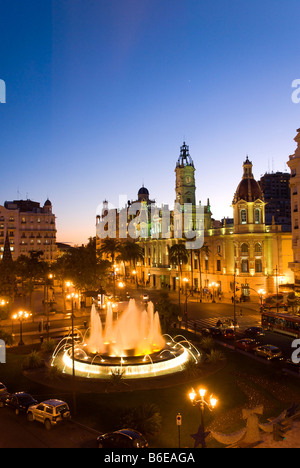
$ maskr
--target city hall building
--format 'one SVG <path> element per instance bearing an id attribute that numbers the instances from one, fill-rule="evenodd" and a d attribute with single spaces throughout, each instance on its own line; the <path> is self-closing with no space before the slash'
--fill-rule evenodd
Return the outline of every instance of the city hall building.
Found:
<path id="1" fill-rule="evenodd" d="M 206 291 L 213 294 L 226 293 L 233 294 L 235 282 L 240 295 L 246 297 L 259 295 L 260 289 L 268 293 L 275 293 L 285 285 L 293 285 L 294 275 L 288 264 L 293 261 L 292 240 L 292 233 L 285 229 L 273 219 L 271 223 L 266 222 L 266 204 L 261 186 L 254 178 L 252 162 L 247 157 L 242 166 L 242 179 L 234 193 L 232 204 L 233 218 L 220 221 L 214 220 L 209 200 L 205 206 L 197 205 L 204 211 L 204 219 L 201 228 L 204 232 L 204 245 L 203 249 L 189 250 L 189 262 L 180 266 L 171 264 L 169 257 L 169 248 L 175 244 L 187 240 L 176 238 L 176 217 L 173 210 L 170 217 L 171 223 L 168 236 L 159 235 L 164 231 L 162 226 L 153 226 L 153 217 L 150 224 L 140 229 L 140 236 L 137 240 L 144 253 L 144 259 L 137 264 L 136 273 L 140 284 L 159 289 L 165 289 L 171 291 L 191 289 L 201 292 Z M 195 166 L 190 154 L 188 146 L 184 143 L 180 150 L 180 154 L 175 168 L 176 178 L 175 185 L 176 203 L 181 205 L 190 204 L 196 209 L 196 193 Z M 147 189 L 143 186 L 138 193 L 138 198 L 144 209 L 153 210 L 153 202 Z M 101 223 L 105 216 L 97 216 L 97 224 Z M 160 217 L 163 207 L 158 210 L 158 225 Z M 97 241 L 98 249 L 102 246 L 98 236 Z"/>

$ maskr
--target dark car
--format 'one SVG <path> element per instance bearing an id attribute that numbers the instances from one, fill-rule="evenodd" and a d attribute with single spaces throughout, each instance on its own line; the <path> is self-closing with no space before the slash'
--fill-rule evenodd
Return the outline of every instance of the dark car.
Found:
<path id="1" fill-rule="evenodd" d="M 5 405 L 13 409 L 17 415 L 22 412 L 22 413 L 26 413 L 29 407 L 30 407 L 35 405 L 39 403 L 30 395 L 26 393 L 22 392 L 20 392 L 9 395 L 5 402 Z"/>
<path id="2" fill-rule="evenodd" d="M 130 429 L 123 429 L 117 431 L 105 434 L 100 435 L 97 439 L 98 447 L 101 448 L 148 448 L 148 443 L 142 434 L 134 430 Z"/>
<path id="3" fill-rule="evenodd" d="M 9 394 L 5 385 L 4 384 L 0 382 L 0 407 L 4 407 L 5 405 L 5 401 L 7 397 Z"/>
<path id="4" fill-rule="evenodd" d="M 228 328 L 222 331 L 224 332 L 222 333 L 224 338 L 229 340 L 233 340 L 235 337 L 235 333 L 234 329 L 230 328 Z"/>
<path id="5" fill-rule="evenodd" d="M 218 327 L 206 327 L 208 328 L 203 328 L 201 331 L 203 335 L 208 336 L 221 336 L 222 334 L 222 332 L 220 328 Z"/>
<path id="6" fill-rule="evenodd" d="M 255 338 L 260 336 L 264 336 L 265 334 L 263 328 L 259 327 L 250 327 L 245 330 L 243 334 L 244 334 L 245 337 L 250 337 Z"/>
<path id="7" fill-rule="evenodd" d="M 247 338 L 242 338 L 244 339 L 237 340 L 235 343 L 235 347 L 238 349 L 248 352 L 253 351 L 259 344 L 258 342 L 253 339 Z"/>

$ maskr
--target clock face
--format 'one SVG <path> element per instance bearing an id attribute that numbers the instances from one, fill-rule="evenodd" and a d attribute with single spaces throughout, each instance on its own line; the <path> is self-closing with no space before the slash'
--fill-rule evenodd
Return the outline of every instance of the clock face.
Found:
<path id="1" fill-rule="evenodd" d="M 189 184 L 193 181 L 192 180 L 191 176 L 186 176 L 185 181 L 188 185 Z"/>

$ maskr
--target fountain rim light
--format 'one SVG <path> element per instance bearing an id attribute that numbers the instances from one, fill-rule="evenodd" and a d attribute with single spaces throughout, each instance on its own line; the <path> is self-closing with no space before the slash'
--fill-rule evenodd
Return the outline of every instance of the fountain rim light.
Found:
<path id="1" fill-rule="evenodd" d="M 121 373 L 123 378 L 130 379 L 156 377 L 182 371 L 184 365 L 190 358 L 190 354 L 187 349 L 183 347 L 181 353 L 177 356 L 161 362 L 152 361 L 145 364 L 129 365 L 123 365 L 120 360 L 120 365 L 106 365 L 103 363 L 99 364 L 85 363 L 76 359 L 74 360 L 75 372 L 78 377 L 89 377 L 91 376 L 103 379 L 109 378 L 114 374 Z M 64 374 L 71 374 L 73 367 L 73 360 L 71 355 L 70 357 L 70 348 L 63 353 L 62 361 L 64 365 Z"/>

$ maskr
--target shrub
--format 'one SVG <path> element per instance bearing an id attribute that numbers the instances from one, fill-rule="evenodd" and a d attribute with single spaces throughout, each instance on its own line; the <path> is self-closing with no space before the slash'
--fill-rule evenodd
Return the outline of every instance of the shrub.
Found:
<path id="1" fill-rule="evenodd" d="M 35 369 L 40 368 L 44 366 L 44 361 L 42 356 L 41 353 L 40 353 L 36 351 L 32 351 L 29 355 L 27 355 L 22 364 L 22 366 L 24 370 Z"/>
<path id="2" fill-rule="evenodd" d="M 145 435 L 153 435 L 157 433 L 161 430 L 162 418 L 158 407 L 154 404 L 150 403 L 146 403 L 133 408 L 123 415 L 121 422 L 121 426 L 133 429 Z"/>
<path id="3" fill-rule="evenodd" d="M 47 370 L 47 375 L 50 381 L 51 380 L 55 380 L 61 376 L 61 374 L 57 366 L 50 366 Z"/>
<path id="4" fill-rule="evenodd" d="M 41 352 L 46 355 L 49 354 L 53 354 L 54 351 L 56 346 L 56 342 L 53 340 L 47 340 L 45 341 L 44 341 L 41 347 Z"/>
<path id="5" fill-rule="evenodd" d="M 207 362 L 212 363 L 216 363 L 226 359 L 223 353 L 219 350 L 212 349 L 214 350 L 211 350 L 210 354 L 207 355 Z"/>
<path id="6" fill-rule="evenodd" d="M 8 333 L 3 330 L 0 330 L 0 339 L 4 341 L 5 342 L 7 346 L 11 346 L 13 343 L 13 339 L 12 335 Z"/>
<path id="7" fill-rule="evenodd" d="M 210 337 L 205 337 L 201 339 L 200 346 L 203 350 L 207 351 L 211 351 L 215 346 L 215 344 L 214 340 Z"/>
<path id="8" fill-rule="evenodd" d="M 184 372 L 186 373 L 188 377 L 195 377 L 199 376 L 202 372 L 203 371 L 201 363 L 194 360 L 189 359 L 184 365 Z"/>

